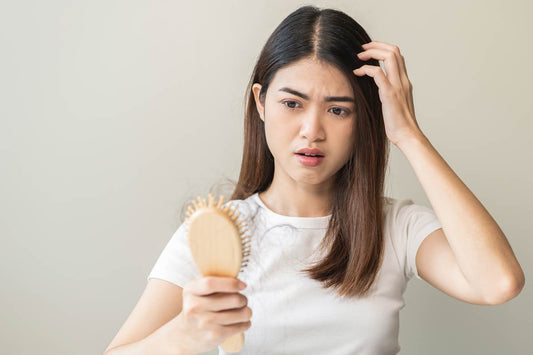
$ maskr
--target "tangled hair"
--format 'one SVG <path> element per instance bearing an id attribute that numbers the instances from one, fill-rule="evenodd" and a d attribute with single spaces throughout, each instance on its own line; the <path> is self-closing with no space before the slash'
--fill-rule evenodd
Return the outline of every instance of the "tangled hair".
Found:
<path id="1" fill-rule="evenodd" d="M 336 288 L 339 296 L 361 296 L 368 293 L 381 266 L 383 255 L 383 190 L 390 145 L 386 136 L 378 90 L 373 78 L 367 76 L 357 77 L 352 71 L 364 64 L 379 65 L 377 60 L 371 59 L 364 62 L 358 59 L 356 54 L 364 50 L 361 45 L 372 41 L 365 30 L 352 18 L 343 12 L 332 9 L 322 9 L 312 6 L 303 6 L 288 15 L 271 34 L 261 52 L 249 81 L 245 98 L 244 137 L 243 155 L 239 177 L 230 199 L 245 199 L 257 192 L 265 191 L 271 183 L 274 175 L 274 160 L 266 141 L 264 123 L 260 118 L 251 88 L 254 83 L 262 84 L 259 99 L 263 102 L 270 83 L 279 69 L 301 59 L 311 58 L 334 66 L 343 73 L 351 85 L 355 99 L 354 140 L 351 157 L 335 175 L 334 191 L 332 195 L 333 209 L 326 234 L 319 248 L 326 251 L 325 257 L 311 267 L 301 270 L 312 278 L 321 282 L 323 286 Z"/>

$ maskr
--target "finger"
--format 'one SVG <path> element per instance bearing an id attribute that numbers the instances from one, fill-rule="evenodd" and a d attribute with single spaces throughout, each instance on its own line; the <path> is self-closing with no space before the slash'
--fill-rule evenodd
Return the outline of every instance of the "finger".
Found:
<path id="1" fill-rule="evenodd" d="M 407 74 L 407 68 L 406 70 L 405 60 L 398 47 L 394 45 L 387 43 L 379 41 L 371 41 L 373 42 L 366 43 L 362 45 L 362 48 L 366 50 L 375 48 L 382 49 L 386 49 L 392 51 L 397 54 L 397 60 L 400 74 L 399 75 L 400 79 L 402 82 L 402 86 L 407 93 L 408 97 L 408 105 L 410 110 L 414 115 L 414 110 L 412 94 L 412 86 Z"/>
<path id="2" fill-rule="evenodd" d="M 201 300 L 202 308 L 208 311 L 217 312 L 244 308 L 248 303 L 247 297 L 239 293 L 217 293 L 215 294 L 200 298 Z"/>
<path id="3" fill-rule="evenodd" d="M 195 280 L 196 281 L 189 284 L 189 291 L 196 295 L 202 296 L 203 295 L 207 295 L 218 292 L 238 292 L 243 290 L 239 287 L 240 281 L 236 278 L 226 277 L 210 276 L 206 276 Z"/>
<path id="4" fill-rule="evenodd" d="M 371 48 L 378 48 L 387 49 L 393 51 L 395 46 L 391 44 L 384 42 L 375 40 L 370 42 L 362 44 L 362 46 L 364 49 Z"/>
<path id="5" fill-rule="evenodd" d="M 354 74 L 361 76 L 366 75 L 373 77 L 380 91 L 386 91 L 391 89 L 391 85 L 380 66 L 364 65 L 359 68 L 353 70 Z"/>
<path id="6" fill-rule="evenodd" d="M 395 55 L 399 72 L 399 76 L 402 83 L 402 87 L 405 89 L 410 89 L 410 83 L 407 74 L 404 57 L 403 57 L 398 46 L 393 45 L 383 42 L 377 41 L 373 41 L 368 43 L 363 44 L 362 46 L 365 51 L 369 49 L 377 49 L 386 50 L 394 53 Z"/>
<path id="7" fill-rule="evenodd" d="M 218 323 L 222 325 L 228 325 L 245 322 L 250 322 L 253 312 L 250 307 L 245 307 L 240 309 L 232 310 L 225 311 L 217 315 Z"/>
<path id="8" fill-rule="evenodd" d="M 409 97 L 408 102 L 410 110 L 414 115 L 414 110 L 412 92 L 412 86 L 410 81 L 407 76 L 407 73 L 405 64 L 405 60 L 403 56 L 404 55 L 400 55 L 401 59 L 400 61 L 402 69 L 401 71 L 405 76 L 404 83 L 406 83 L 405 89 Z"/>
<path id="9" fill-rule="evenodd" d="M 372 48 L 359 53 L 356 55 L 362 60 L 367 60 L 372 58 L 383 61 L 385 66 L 386 76 L 389 80 L 392 85 L 396 87 L 402 87 L 403 85 L 400 75 L 400 69 L 399 71 L 398 61 L 395 53 L 388 50 L 380 49 L 376 48 Z"/>

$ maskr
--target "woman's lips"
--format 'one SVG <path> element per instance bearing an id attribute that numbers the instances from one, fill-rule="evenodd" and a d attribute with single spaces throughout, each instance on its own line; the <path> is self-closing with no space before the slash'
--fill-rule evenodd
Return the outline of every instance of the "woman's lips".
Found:
<path id="1" fill-rule="evenodd" d="M 296 157 L 302 165 L 307 166 L 316 166 L 320 164 L 324 158 L 323 156 L 311 157 L 313 156 L 306 156 L 302 154 L 301 154 L 296 153 Z"/>

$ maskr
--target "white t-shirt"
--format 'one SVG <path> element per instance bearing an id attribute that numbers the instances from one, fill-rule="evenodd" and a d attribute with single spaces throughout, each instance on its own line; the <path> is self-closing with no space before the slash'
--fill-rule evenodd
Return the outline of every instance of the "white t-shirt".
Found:
<path id="1" fill-rule="evenodd" d="M 248 298 L 248 305 L 252 310 L 251 326 L 245 333 L 244 347 L 238 354 L 257 355 L 290 354 L 367 355 L 396 354 L 401 349 L 398 342 L 399 328 L 399 312 L 405 305 L 403 295 L 408 281 L 414 276 L 420 279 L 415 264 L 416 252 L 423 239 L 441 226 L 432 208 L 415 204 L 410 199 L 398 200 L 387 197 L 384 205 L 385 223 L 384 234 L 385 244 L 384 259 L 371 293 L 365 297 L 346 299 L 335 297 L 335 289 L 324 289 L 321 283 L 298 271 L 309 266 L 311 260 L 317 261 L 318 253 L 313 254 L 324 236 L 331 216 L 315 217 L 293 217 L 280 215 L 269 209 L 256 193 L 246 199 L 233 201 L 238 207 L 242 217 L 246 217 L 251 240 L 251 250 L 248 265 L 242 268 L 237 278 L 247 283 L 247 288 L 240 292 Z M 193 261 L 187 242 L 182 223 L 163 250 L 148 277 L 166 280 L 182 287 L 189 281 L 202 276 Z M 219 354 L 226 355 L 225 351 L 219 346 Z"/>

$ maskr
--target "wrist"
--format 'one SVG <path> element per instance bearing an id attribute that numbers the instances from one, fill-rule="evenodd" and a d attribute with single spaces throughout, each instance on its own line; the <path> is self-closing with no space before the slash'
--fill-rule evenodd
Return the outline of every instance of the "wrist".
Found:
<path id="1" fill-rule="evenodd" d="M 188 337 L 186 333 L 186 327 L 183 325 L 182 314 L 179 314 L 159 329 L 161 340 L 160 344 L 164 345 L 163 354 L 190 355 L 200 354 L 192 348 L 187 342 Z"/>
<path id="2" fill-rule="evenodd" d="M 394 143 L 400 150 L 402 150 L 411 145 L 423 144 L 428 141 L 427 137 L 420 131 L 413 133 L 404 136 L 400 139 Z"/>

